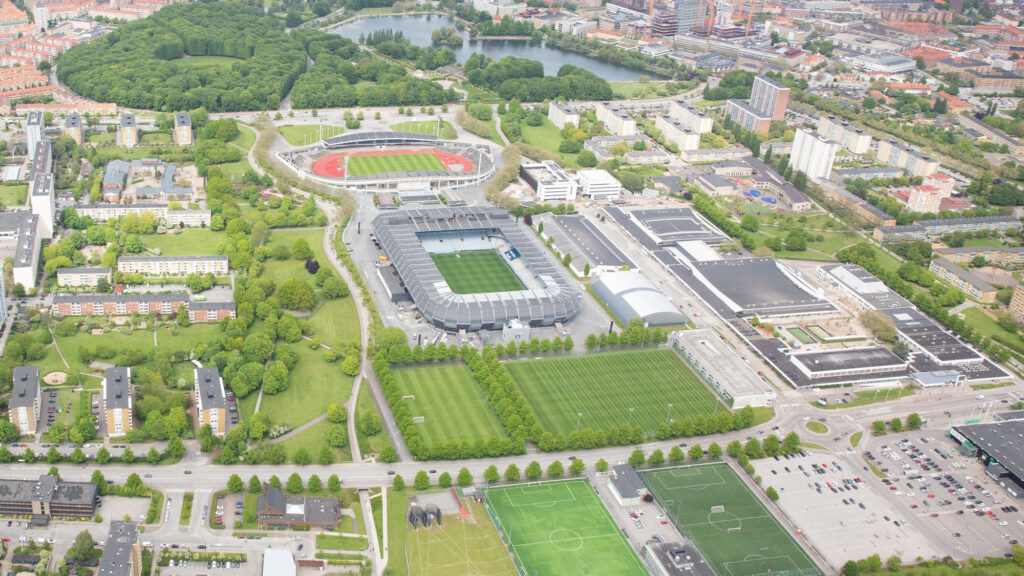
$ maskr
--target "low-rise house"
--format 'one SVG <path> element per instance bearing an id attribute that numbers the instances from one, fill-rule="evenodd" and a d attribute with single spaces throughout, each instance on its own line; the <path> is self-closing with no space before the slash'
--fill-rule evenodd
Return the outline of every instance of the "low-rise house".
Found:
<path id="1" fill-rule="evenodd" d="M 111 268 L 96 268 L 80 267 L 78 268 L 61 268 L 57 270 L 57 280 L 58 286 L 65 287 L 93 287 L 97 286 L 101 278 L 111 281 Z"/>

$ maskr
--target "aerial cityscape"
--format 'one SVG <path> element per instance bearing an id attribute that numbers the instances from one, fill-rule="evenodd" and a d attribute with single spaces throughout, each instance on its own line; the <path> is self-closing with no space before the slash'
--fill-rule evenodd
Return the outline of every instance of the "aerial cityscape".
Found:
<path id="1" fill-rule="evenodd" d="M 1024 0 L 0 0 L 0 446 L 0 575 L 115 576 L 301 575 L 453 576 L 1024 576 L 1024 391 Z"/>

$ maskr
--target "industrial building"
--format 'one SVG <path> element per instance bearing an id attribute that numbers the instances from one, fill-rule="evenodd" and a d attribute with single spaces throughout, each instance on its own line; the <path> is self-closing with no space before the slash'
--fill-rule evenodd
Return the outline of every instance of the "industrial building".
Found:
<path id="1" fill-rule="evenodd" d="M 547 160 L 537 163 L 525 162 L 521 164 L 519 172 L 520 177 L 535 190 L 538 202 L 545 203 L 566 203 L 575 200 L 577 192 L 577 183 L 555 162 Z"/>
<path id="2" fill-rule="evenodd" d="M 712 329 L 701 329 L 671 332 L 668 342 L 677 350 L 686 357 L 690 364 L 733 410 L 741 409 L 747 406 L 756 407 L 770 406 L 776 395 L 774 389 L 768 384 Z"/>
<path id="3" fill-rule="evenodd" d="M 985 473 L 1007 491 L 1013 497 L 1019 499 L 1024 498 L 1024 429 L 1024 420 L 1018 419 L 998 422 L 970 424 L 955 426 L 950 429 L 949 436 L 960 444 L 960 451 L 964 454 L 977 457 L 985 467 Z"/>
<path id="4" fill-rule="evenodd" d="M 687 323 L 687 319 L 669 299 L 662 293 L 644 276 L 637 271 L 602 272 L 592 286 L 595 295 L 600 298 L 623 324 L 628 324 L 633 318 L 638 318 L 648 326 L 679 326 Z"/>

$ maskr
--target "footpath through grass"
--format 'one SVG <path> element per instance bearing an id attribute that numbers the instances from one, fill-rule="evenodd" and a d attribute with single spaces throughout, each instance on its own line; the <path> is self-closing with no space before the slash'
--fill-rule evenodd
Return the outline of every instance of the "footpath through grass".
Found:
<path id="1" fill-rule="evenodd" d="M 486 490 L 486 500 L 504 538 L 516 561 L 528 575 L 584 574 L 591 576 L 645 576 L 647 572 L 587 480 L 568 481 L 494 488 Z"/>
<path id="2" fill-rule="evenodd" d="M 726 463 L 671 469 L 645 473 L 644 479 L 652 493 L 682 533 L 692 538 L 715 573 L 732 576 L 752 576 L 774 573 L 808 576 L 823 574 L 797 543 Z"/>
<path id="3" fill-rule="evenodd" d="M 446 364 L 394 369 L 395 380 L 413 417 L 424 417 L 424 422 L 417 425 L 426 444 L 449 441 L 458 443 L 480 439 L 486 440 L 493 437 L 506 438 L 504 430 L 483 396 L 468 367 L 462 364 Z"/>
<path id="4" fill-rule="evenodd" d="M 500 255 L 495 250 L 483 250 L 448 253 L 433 253 L 431 257 L 451 289 L 455 294 L 472 294 L 523 290 L 523 284 Z"/>
<path id="5" fill-rule="evenodd" d="M 727 409 L 706 386 L 672 350 L 662 348 L 559 357 L 504 363 L 545 429 L 554 433 L 568 433 L 580 428 L 605 429 L 626 424 L 638 425 L 651 432 L 668 419 L 681 419 L 693 416 L 710 415 Z"/>

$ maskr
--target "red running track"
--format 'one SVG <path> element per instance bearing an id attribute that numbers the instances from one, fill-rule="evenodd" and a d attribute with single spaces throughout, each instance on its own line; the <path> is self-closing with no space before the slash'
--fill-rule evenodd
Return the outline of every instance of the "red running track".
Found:
<path id="1" fill-rule="evenodd" d="M 472 172 L 474 168 L 473 163 L 466 158 L 450 153 L 434 151 L 400 150 L 390 150 L 386 151 L 371 151 L 334 154 L 320 158 L 312 164 L 311 171 L 315 174 L 326 177 L 340 178 L 345 176 L 344 157 L 377 156 L 412 155 L 419 154 L 432 154 L 450 171 L 455 171 L 454 166 L 461 165 L 462 172 Z"/>

